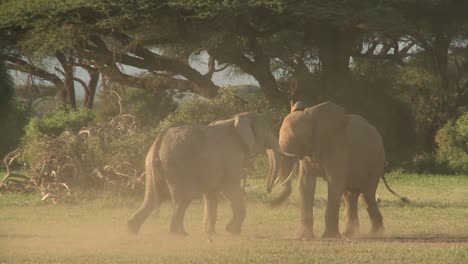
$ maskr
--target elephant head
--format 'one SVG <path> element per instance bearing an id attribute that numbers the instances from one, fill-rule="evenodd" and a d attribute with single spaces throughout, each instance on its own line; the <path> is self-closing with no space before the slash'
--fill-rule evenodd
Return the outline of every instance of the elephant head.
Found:
<path id="1" fill-rule="evenodd" d="M 318 160 L 325 158 L 333 150 L 336 143 L 336 137 L 343 133 L 347 120 L 347 114 L 344 108 L 339 106 L 332 102 L 325 102 L 312 107 L 304 109 L 296 107 L 292 108 L 292 112 L 285 117 L 281 126 L 279 133 L 279 151 L 270 153 L 270 172 L 268 178 L 267 191 L 270 192 L 275 182 L 281 181 L 286 184 L 289 180 L 297 166 L 299 160 L 306 156 L 312 157 Z M 285 192 L 290 188 L 288 183 L 285 187 Z"/>
<path id="2" fill-rule="evenodd" d="M 255 113 L 243 113 L 235 116 L 234 119 L 234 125 L 240 137 L 251 153 L 256 154 L 262 152 L 266 149 L 274 149 L 278 148 L 278 142 L 277 138 L 274 134 L 270 124 L 265 117 L 259 114 Z"/>
<path id="3" fill-rule="evenodd" d="M 210 124 L 211 125 L 226 123 L 232 124 L 244 147 L 248 153 L 253 154 L 257 154 L 262 152 L 266 149 L 279 149 L 278 140 L 274 134 L 270 124 L 267 119 L 267 118 L 260 114 L 253 112 L 246 112 L 244 113 L 238 114 L 229 119 L 225 120 L 216 121 Z"/>

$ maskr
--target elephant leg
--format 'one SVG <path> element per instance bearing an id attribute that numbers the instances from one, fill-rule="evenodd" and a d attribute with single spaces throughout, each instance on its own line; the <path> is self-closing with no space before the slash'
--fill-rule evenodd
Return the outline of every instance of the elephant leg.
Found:
<path id="1" fill-rule="evenodd" d="M 340 238 L 339 227 L 339 211 L 342 193 L 343 193 L 342 189 L 334 185 L 331 181 L 328 184 L 328 198 L 326 211 L 325 216 L 325 230 L 321 238 Z"/>
<path id="2" fill-rule="evenodd" d="M 217 218 L 218 193 L 216 192 L 205 193 L 204 196 L 205 205 L 204 212 L 204 224 L 205 232 L 208 234 L 214 234 L 215 232 L 215 226 Z"/>
<path id="3" fill-rule="evenodd" d="M 226 198 L 230 203 L 233 212 L 233 216 L 232 218 L 226 227 L 226 229 L 229 233 L 237 235 L 241 233 L 241 226 L 245 218 L 246 214 L 246 208 L 245 204 L 242 190 L 238 184 L 229 186 L 224 189 L 224 194 Z"/>
<path id="4" fill-rule="evenodd" d="M 179 200 L 175 202 L 175 205 L 173 214 L 170 227 L 170 232 L 174 234 L 186 236 L 187 234 L 183 226 L 183 221 L 186 210 L 189 205 L 191 201 L 192 200 L 186 199 L 182 199 L 184 200 Z"/>
<path id="5" fill-rule="evenodd" d="M 371 222 L 372 226 L 370 232 L 372 234 L 382 234 L 384 230 L 383 222 L 383 218 L 377 204 L 375 197 L 375 192 L 370 193 L 368 191 L 367 193 L 363 193 L 364 197 L 364 199 L 367 205 L 367 209 Z"/>
<path id="6" fill-rule="evenodd" d="M 300 221 L 299 225 L 298 238 L 307 240 L 314 238 L 313 227 L 313 208 L 315 191 L 316 183 L 316 177 L 302 174 L 299 180 L 300 202 Z"/>
<path id="7" fill-rule="evenodd" d="M 359 191 L 350 191 L 344 193 L 345 200 L 346 204 L 346 228 L 343 234 L 348 237 L 351 237 L 355 235 L 359 232 L 359 223 L 357 206 L 360 193 Z"/>
<path id="8" fill-rule="evenodd" d="M 138 234 L 139 231 L 141 226 L 157 205 L 157 203 L 156 199 L 152 193 L 149 195 L 147 194 L 143 202 L 140 207 L 134 215 L 128 220 L 127 225 L 129 232 L 133 234 Z"/>

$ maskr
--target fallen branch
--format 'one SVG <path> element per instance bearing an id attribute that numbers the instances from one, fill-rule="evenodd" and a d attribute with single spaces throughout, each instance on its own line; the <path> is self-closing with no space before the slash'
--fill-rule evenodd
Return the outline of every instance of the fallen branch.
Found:
<path id="1" fill-rule="evenodd" d="M 3 164 L 4 164 L 6 170 L 6 174 L 1 183 L 0 182 L 0 187 L 4 185 L 10 180 L 12 180 L 12 178 L 21 178 L 25 180 L 31 179 L 30 178 L 24 175 L 17 173 L 12 173 L 10 167 L 13 162 L 17 158 L 22 154 L 19 150 L 20 149 L 16 149 L 11 152 L 7 154 L 3 160 Z"/>

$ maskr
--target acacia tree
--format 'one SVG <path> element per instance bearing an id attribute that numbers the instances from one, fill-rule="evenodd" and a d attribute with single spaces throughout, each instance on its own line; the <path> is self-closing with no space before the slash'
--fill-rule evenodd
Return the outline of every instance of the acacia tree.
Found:
<path id="1" fill-rule="evenodd" d="M 228 66 L 238 68 L 256 79 L 268 99 L 274 103 L 286 104 L 290 100 L 317 98 L 321 100 L 339 97 L 346 97 L 354 92 L 351 87 L 350 58 L 354 57 L 397 60 L 402 66 L 406 57 L 414 56 L 413 49 L 415 45 L 423 46 L 416 36 L 422 30 L 421 22 L 431 21 L 434 12 L 444 7 L 454 19 L 462 17 L 460 10 L 464 10 L 458 1 L 407 1 L 401 0 L 378 2 L 369 0 L 363 1 L 295 1 L 275 0 L 235 1 L 177 0 L 155 1 L 150 0 L 126 1 L 57 1 L 34 0 L 30 1 L 6 1 L 2 6 L 0 28 L 16 37 L 17 58 L 25 54 L 37 53 L 54 56 L 59 53 L 67 54 L 77 59 L 63 62 L 61 71 L 67 76 L 66 67 L 73 61 L 78 67 L 86 65 L 118 82 L 158 90 L 174 88 L 192 91 L 208 97 L 216 95 L 218 88 L 211 80 L 213 73 Z M 205 51 L 209 54 L 207 73 L 203 74 L 191 67 L 189 61 L 192 56 Z M 143 79 L 123 73 L 119 65 L 126 65 L 144 69 L 156 77 Z M 286 79 L 293 79 L 296 85 L 283 87 L 280 82 Z M 73 82 L 63 80 L 64 85 L 72 86 Z M 74 97 L 70 87 L 69 97 Z M 422 40 L 429 40 L 424 34 Z"/>
<path id="2" fill-rule="evenodd" d="M 75 81 L 82 85 L 86 93 L 85 104 L 91 107 L 100 72 L 115 81 L 140 87 L 158 90 L 173 88 L 192 91 L 213 98 L 218 88 L 211 80 L 211 76 L 216 69 L 212 66 L 207 74 L 201 74 L 180 57 L 162 55 L 160 51 L 167 47 L 177 45 L 177 36 L 183 33 L 184 28 L 166 5 L 162 13 L 161 2 L 147 1 L 137 1 L 131 5 L 123 1 L 98 1 L 91 3 L 83 1 L 36 1 L 3 1 L 0 13 L 0 26 L 2 34 L 8 38 L 12 44 L 8 53 L 9 68 L 29 73 L 51 82 L 57 87 L 63 101 L 75 109 Z M 119 68 L 119 64 L 127 65 L 146 70 L 158 77 L 148 80 L 142 80 L 124 73 Z M 53 72 L 31 61 L 49 60 L 54 57 L 59 63 L 60 67 Z M 90 75 L 88 84 L 73 75 L 75 67 L 83 67 Z M 163 23 L 158 34 L 152 34 L 149 25 L 157 25 Z M 33 56 L 34 60 L 26 59 Z M 185 80 L 178 77 L 182 76 Z"/>

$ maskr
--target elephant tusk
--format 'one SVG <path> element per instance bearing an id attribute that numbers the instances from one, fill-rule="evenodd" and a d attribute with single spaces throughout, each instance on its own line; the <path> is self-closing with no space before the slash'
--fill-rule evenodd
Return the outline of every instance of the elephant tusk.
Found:
<path id="1" fill-rule="evenodd" d="M 277 177 L 274 182 L 273 185 L 274 185 L 278 182 L 280 177 Z"/>
<path id="2" fill-rule="evenodd" d="M 298 157 L 298 155 L 296 154 L 294 154 L 286 152 L 279 150 L 278 151 L 279 153 L 284 156 L 289 157 Z"/>
<path id="3" fill-rule="evenodd" d="M 298 165 L 297 162 L 294 166 L 294 167 L 289 175 L 281 184 L 282 185 L 283 185 L 290 181 L 290 180 L 294 174 L 295 170 L 296 171 Z"/>

